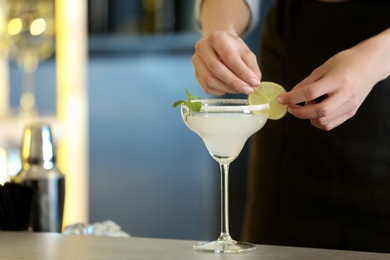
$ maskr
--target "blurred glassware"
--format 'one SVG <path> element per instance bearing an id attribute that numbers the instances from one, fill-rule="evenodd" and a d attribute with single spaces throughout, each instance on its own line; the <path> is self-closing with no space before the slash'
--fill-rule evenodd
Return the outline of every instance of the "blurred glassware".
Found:
<path id="1" fill-rule="evenodd" d="M 5 36 L 9 46 L 9 57 L 16 62 L 22 74 L 22 91 L 20 101 L 20 116 L 24 119 L 34 118 L 37 113 L 35 98 L 35 73 L 40 61 L 47 59 L 53 55 L 55 46 L 54 39 L 55 34 L 54 13 L 54 0 L 0 0 L 5 2 L 5 13 L 4 17 L 5 25 Z"/>
<path id="2" fill-rule="evenodd" d="M 96 222 L 91 224 L 77 223 L 69 225 L 64 228 L 63 234 L 70 235 L 90 235 L 98 236 L 121 237 L 130 237 L 130 234 L 127 233 L 121 230 L 121 228 L 118 224 L 113 221 L 109 220 L 105 220 L 107 221 L 100 222 Z"/>

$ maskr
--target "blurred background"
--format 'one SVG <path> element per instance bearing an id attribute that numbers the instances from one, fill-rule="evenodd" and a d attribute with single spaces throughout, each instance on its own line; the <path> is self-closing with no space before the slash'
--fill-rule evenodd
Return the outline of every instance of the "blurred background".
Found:
<path id="1" fill-rule="evenodd" d="M 195 43 L 200 36 L 193 26 L 193 1 L 165 0 L 25 0 L 39 9 L 53 13 L 53 19 L 45 15 L 45 37 L 23 42 L 10 33 L 10 8 L 7 2 L 24 2 L 20 0 L 0 0 L 2 32 L 0 49 L 2 53 L 0 92 L 0 167 L 11 177 L 20 170 L 19 149 L 23 124 L 30 118 L 49 120 L 53 126 L 59 167 L 67 177 L 65 225 L 77 222 L 92 223 L 111 219 L 132 236 L 202 240 L 216 239 L 220 230 L 220 178 L 218 164 L 211 159 L 201 139 L 187 128 L 182 121 L 179 110 L 171 108 L 172 102 L 185 97 L 184 86 L 193 94 L 208 97 L 197 84 L 191 60 Z M 240 156 L 231 166 L 230 183 L 230 222 L 231 236 L 239 239 L 246 195 L 247 157 L 248 143 Z M 252 50 L 257 53 L 261 24 L 245 39 Z M 36 45 L 34 51 L 21 51 L 19 44 Z M 49 49 L 48 54 L 38 55 L 36 51 L 38 45 Z M 262 13 L 266 13 L 270 1 L 263 1 Z M 27 112 L 27 117 L 20 117 Z"/>

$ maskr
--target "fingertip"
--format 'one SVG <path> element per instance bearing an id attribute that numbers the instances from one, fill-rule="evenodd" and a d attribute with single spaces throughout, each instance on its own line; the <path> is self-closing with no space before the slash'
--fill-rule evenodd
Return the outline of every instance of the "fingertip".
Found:
<path id="1" fill-rule="evenodd" d="M 260 85 L 260 80 L 256 78 L 253 77 L 249 79 L 249 82 L 251 86 L 256 87 L 259 85 Z"/>
<path id="2" fill-rule="evenodd" d="M 282 104 L 286 104 L 286 102 L 285 97 L 284 99 L 282 95 L 281 95 L 277 97 L 276 100 L 278 103 Z"/>
<path id="3" fill-rule="evenodd" d="M 249 95 L 253 93 L 253 88 L 249 86 L 243 86 L 242 88 L 242 92 L 247 95 Z"/>

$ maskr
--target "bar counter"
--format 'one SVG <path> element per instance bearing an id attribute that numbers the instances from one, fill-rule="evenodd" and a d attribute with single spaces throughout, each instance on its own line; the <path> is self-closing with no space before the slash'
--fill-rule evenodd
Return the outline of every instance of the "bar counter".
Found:
<path id="1" fill-rule="evenodd" d="M 139 238 L 134 237 L 124 238 L 66 235 L 55 233 L 6 232 L 0 232 L 0 259 L 36 259 L 43 260 L 48 259 L 59 260 L 64 259 L 68 260 L 75 259 L 79 260 L 120 259 L 146 259 L 150 260 L 159 259 L 179 260 L 192 259 L 200 260 L 205 259 L 297 259 L 301 260 L 308 259 L 348 259 L 361 260 L 390 259 L 390 254 L 385 254 L 321 249 L 290 247 L 259 245 L 255 251 L 237 254 L 215 254 L 196 252 L 192 250 L 192 245 L 198 241 L 182 240 Z"/>

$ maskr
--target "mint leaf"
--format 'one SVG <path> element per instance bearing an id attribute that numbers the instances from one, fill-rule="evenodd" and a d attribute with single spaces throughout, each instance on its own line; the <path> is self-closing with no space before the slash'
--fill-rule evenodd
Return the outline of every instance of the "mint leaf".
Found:
<path id="1" fill-rule="evenodd" d="M 174 108 L 175 108 L 179 105 L 187 102 L 183 100 L 179 100 L 175 102 L 174 102 L 172 106 Z"/>
<path id="2" fill-rule="evenodd" d="M 191 102 L 186 104 L 187 106 L 191 111 L 198 112 L 201 110 L 202 104 L 201 102 Z"/>
<path id="3" fill-rule="evenodd" d="M 198 100 L 202 99 L 198 96 L 195 96 L 195 98 L 193 98 L 191 92 L 190 94 L 187 88 L 185 88 L 186 93 L 187 97 L 187 101 L 183 100 L 179 100 L 173 103 L 172 107 L 175 108 L 179 105 L 181 104 L 185 104 L 190 110 L 194 112 L 198 112 L 201 110 L 202 104 L 201 102 L 191 102 L 194 100 Z"/>

